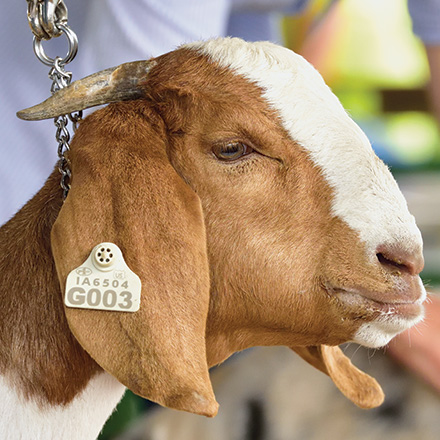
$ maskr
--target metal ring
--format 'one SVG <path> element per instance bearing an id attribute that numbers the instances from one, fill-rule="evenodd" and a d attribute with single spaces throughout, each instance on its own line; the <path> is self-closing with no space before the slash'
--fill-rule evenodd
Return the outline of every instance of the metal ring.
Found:
<path id="1" fill-rule="evenodd" d="M 29 24 L 34 35 L 39 39 L 49 40 L 52 38 L 60 36 L 62 32 L 58 24 L 67 24 L 68 16 L 68 12 L 63 0 L 27 0 L 28 4 L 28 12 L 27 12 Z"/>
<path id="2" fill-rule="evenodd" d="M 59 23 L 57 26 L 67 38 L 68 42 L 68 51 L 65 57 L 60 59 L 59 62 L 60 65 L 65 65 L 71 62 L 75 57 L 77 53 L 78 49 L 78 39 L 75 33 L 71 30 L 69 26 Z M 44 64 L 48 66 L 53 66 L 56 60 L 47 56 L 45 52 L 42 44 L 42 40 L 34 36 L 33 42 L 33 46 L 34 52 L 38 59 Z"/>
<path id="3" fill-rule="evenodd" d="M 28 0 L 28 9 L 27 14 L 29 25 L 34 35 L 35 36 L 40 39 L 45 39 L 47 40 L 51 38 L 43 28 L 41 21 L 40 10 L 41 10 L 39 2 L 36 0 Z"/>
<path id="4" fill-rule="evenodd" d="M 60 25 L 67 25 L 68 16 L 68 12 L 63 0 L 47 0 L 42 2 L 40 8 L 40 21 L 45 31 L 51 38 L 60 36 L 62 32 Z"/>

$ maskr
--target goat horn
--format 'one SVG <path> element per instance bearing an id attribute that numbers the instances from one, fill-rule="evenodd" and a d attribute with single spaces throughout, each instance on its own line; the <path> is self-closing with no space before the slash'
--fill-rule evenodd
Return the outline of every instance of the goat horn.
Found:
<path id="1" fill-rule="evenodd" d="M 99 105 L 119 101 L 136 99 L 143 96 L 142 84 L 146 79 L 150 70 L 157 63 L 153 60 L 126 63 L 119 66 L 101 71 L 74 82 L 67 87 L 59 90 L 52 96 L 42 103 L 20 111 L 16 114 L 20 119 L 27 120 L 40 120 L 52 118 Z"/>

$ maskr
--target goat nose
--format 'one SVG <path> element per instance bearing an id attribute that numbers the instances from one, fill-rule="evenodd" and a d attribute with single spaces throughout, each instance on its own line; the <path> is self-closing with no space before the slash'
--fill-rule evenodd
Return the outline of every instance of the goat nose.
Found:
<path id="1" fill-rule="evenodd" d="M 376 256 L 380 264 L 389 272 L 398 270 L 399 271 L 414 276 L 419 274 L 423 270 L 424 264 L 424 259 L 420 248 L 412 252 L 401 248 L 402 247 L 391 245 L 382 245 L 377 248 L 376 252 Z"/>

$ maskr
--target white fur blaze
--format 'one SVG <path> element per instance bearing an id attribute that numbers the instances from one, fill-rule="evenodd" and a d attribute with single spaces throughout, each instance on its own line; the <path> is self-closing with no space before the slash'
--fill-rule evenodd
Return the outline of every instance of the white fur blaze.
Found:
<path id="1" fill-rule="evenodd" d="M 409 252 L 420 250 L 422 245 L 421 235 L 415 223 L 414 217 L 408 211 L 406 202 L 389 170 L 375 155 L 366 136 L 348 115 L 337 98 L 324 82 L 321 76 L 304 58 L 285 48 L 266 42 L 250 43 L 234 38 L 195 43 L 184 46 L 207 56 L 222 67 L 226 67 L 243 76 L 262 88 L 264 97 L 272 108 L 280 115 L 283 125 L 293 139 L 308 152 L 312 160 L 320 169 L 334 192 L 332 211 L 358 233 L 373 259 L 377 247 L 386 244 L 394 244 Z"/>

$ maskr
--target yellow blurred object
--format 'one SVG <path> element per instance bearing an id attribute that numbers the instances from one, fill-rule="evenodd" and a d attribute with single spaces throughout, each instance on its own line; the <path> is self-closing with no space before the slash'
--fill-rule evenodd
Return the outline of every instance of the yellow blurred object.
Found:
<path id="1" fill-rule="evenodd" d="M 302 54 L 322 73 L 327 83 L 334 87 L 341 88 L 346 86 L 348 82 L 355 87 L 380 88 L 399 87 L 412 88 L 424 85 L 428 77 L 428 68 L 422 44 L 414 36 L 411 29 L 411 24 L 405 0 L 341 0 L 335 3 L 328 0 L 312 0 L 304 14 L 297 17 L 287 17 L 282 21 L 288 47 Z M 322 10 L 326 11 L 325 16 L 322 15 Z"/>
<path id="2" fill-rule="evenodd" d="M 282 27 L 285 40 L 286 46 L 298 53 L 302 53 L 303 46 L 315 27 L 317 27 L 331 7 L 335 4 L 335 0 L 310 0 L 305 9 L 298 15 L 284 17 L 282 23 Z"/>

